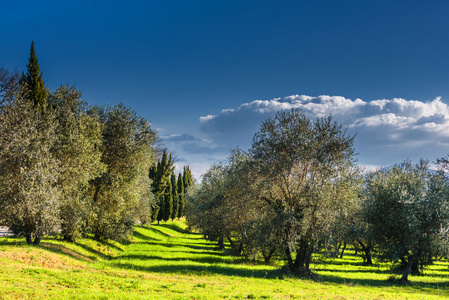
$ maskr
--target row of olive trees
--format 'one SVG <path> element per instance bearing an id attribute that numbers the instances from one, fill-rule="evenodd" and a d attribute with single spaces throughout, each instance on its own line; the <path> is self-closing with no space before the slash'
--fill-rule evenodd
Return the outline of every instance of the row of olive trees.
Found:
<path id="1" fill-rule="evenodd" d="M 0 108 L 0 182 L 0 220 L 15 233 L 26 237 L 27 242 L 39 243 L 42 236 L 60 232 L 64 239 L 72 241 L 84 233 L 92 233 L 97 239 L 120 238 L 128 235 L 136 219 L 150 217 L 153 198 L 147 170 L 153 160 L 153 151 L 152 146 L 156 135 L 146 120 L 139 117 L 129 108 L 121 104 L 109 107 L 88 107 L 74 87 L 61 86 L 57 91 L 48 95 L 45 112 L 36 108 L 25 93 L 18 94 L 16 98 Z"/>
<path id="2" fill-rule="evenodd" d="M 90 107 L 82 100 L 80 92 L 73 87 L 62 86 L 53 93 L 45 88 L 32 42 L 27 70 L 18 81 L 17 74 L 7 72 L 2 69 L 0 119 L 0 223 L 9 227 L 15 234 L 25 237 L 27 242 L 39 243 L 44 235 L 61 234 L 64 239 L 73 241 L 82 234 L 91 234 L 97 239 L 121 239 L 129 235 L 136 219 L 150 219 L 154 200 L 148 175 L 148 169 L 154 161 L 154 145 L 156 134 L 148 121 L 140 117 L 131 109 L 122 104 L 104 107 Z"/>
<path id="3" fill-rule="evenodd" d="M 190 224 L 203 232 L 206 237 L 217 241 L 222 248 L 226 238 L 236 253 L 251 258 L 261 257 L 268 262 L 274 257 L 286 260 L 285 268 L 292 273 L 302 275 L 310 274 L 310 265 L 313 253 L 323 250 L 335 249 L 337 244 L 352 243 L 362 248 L 362 256 L 370 263 L 373 250 L 382 258 L 400 262 L 404 271 L 404 283 L 411 269 L 430 261 L 432 255 L 447 250 L 448 212 L 449 186 L 443 172 L 432 172 L 424 161 L 415 166 L 407 163 L 365 175 L 357 168 L 354 161 L 353 138 L 329 117 L 310 121 L 300 110 L 276 113 L 274 118 L 265 121 L 254 138 L 251 149 L 247 152 L 238 149 L 231 152 L 228 164 L 212 166 L 204 176 L 202 183 L 189 193 L 187 207 L 187 218 Z"/>

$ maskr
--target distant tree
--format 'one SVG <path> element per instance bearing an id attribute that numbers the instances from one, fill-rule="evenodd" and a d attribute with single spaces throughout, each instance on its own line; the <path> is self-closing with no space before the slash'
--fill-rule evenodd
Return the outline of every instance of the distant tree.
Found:
<path id="1" fill-rule="evenodd" d="M 193 185 L 194 183 L 193 177 L 190 169 L 189 166 L 184 166 L 183 171 L 183 176 L 184 190 L 185 192 L 188 188 L 189 187 Z"/>
<path id="2" fill-rule="evenodd" d="M 27 66 L 27 74 L 23 73 L 20 81 L 22 85 L 24 85 L 28 92 L 28 97 L 33 103 L 36 107 L 40 107 L 43 111 L 46 107 L 46 100 L 48 94 L 43 80 L 42 75 L 36 54 L 35 53 L 34 41 L 31 41 L 30 54 Z"/>
<path id="3" fill-rule="evenodd" d="M 172 173 L 170 178 L 172 189 L 172 197 L 173 201 L 172 210 L 170 218 L 173 220 L 178 217 L 179 209 L 180 205 L 179 203 L 178 186 L 176 178 L 176 174 Z"/>
<path id="4" fill-rule="evenodd" d="M 166 191 L 164 195 L 164 201 L 162 205 L 160 213 L 161 215 L 161 220 L 165 221 L 165 222 L 169 220 L 171 218 L 173 211 L 173 187 L 171 182 L 169 179 L 168 184 Z"/>
<path id="5" fill-rule="evenodd" d="M 16 71 L 12 72 L 11 72 L 7 70 L 2 66 L 0 66 L 0 105 L 2 105 L 13 100 L 14 96 L 18 91 L 18 81 L 19 77 Z"/>
<path id="6" fill-rule="evenodd" d="M 178 174 L 177 185 L 178 192 L 179 206 L 178 213 L 177 217 L 180 218 L 184 216 L 185 214 L 185 204 L 186 206 L 185 200 L 184 187 L 182 173 L 180 173 Z"/>
<path id="7" fill-rule="evenodd" d="M 59 203 L 60 195 L 60 190 L 57 184 L 60 166 L 59 161 L 51 154 L 51 149 L 57 141 L 55 117 L 53 113 L 43 114 L 22 94 L 12 101 L 1 107 L 0 120 L 0 220 L 16 234 L 25 237 L 27 243 L 39 244 L 42 237 L 56 233 L 60 227 Z"/>
<path id="8" fill-rule="evenodd" d="M 378 251 L 384 258 L 395 262 L 399 260 L 403 273 L 401 283 L 408 283 L 408 277 L 410 273 L 419 273 L 418 265 L 427 264 L 440 237 L 441 228 L 448 228 L 449 216 L 449 191 L 447 182 L 441 174 L 435 174 L 429 170 L 428 163 L 422 160 L 418 164 L 414 165 L 407 161 L 390 169 L 383 169 L 368 175 L 366 186 L 366 197 L 365 208 L 366 220 L 369 224 L 375 241 L 378 246 Z"/>
<path id="9" fill-rule="evenodd" d="M 149 170 L 149 177 L 152 182 L 153 193 L 155 194 L 156 202 L 156 206 L 153 212 L 153 220 L 157 220 L 159 221 L 163 220 L 162 212 L 160 213 L 163 206 L 166 198 L 167 188 L 170 182 L 170 176 L 173 171 L 174 167 L 173 168 L 174 160 L 171 154 L 168 154 L 166 150 L 163 150 L 162 157 L 157 163 L 152 165 Z"/>

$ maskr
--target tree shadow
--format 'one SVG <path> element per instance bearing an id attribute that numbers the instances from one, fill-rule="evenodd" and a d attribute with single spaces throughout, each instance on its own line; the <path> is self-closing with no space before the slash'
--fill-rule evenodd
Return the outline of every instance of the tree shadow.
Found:
<path id="1" fill-rule="evenodd" d="M 404 287 L 399 280 L 372 279 L 360 278 L 347 278 L 340 276 L 326 274 L 326 275 L 319 274 L 319 281 L 337 284 L 343 284 L 351 286 L 356 285 L 362 286 L 377 287 Z M 411 283 L 410 287 L 414 289 L 418 289 L 427 293 L 432 294 L 441 294 L 442 291 L 446 294 L 449 294 L 449 290 L 446 289 L 449 287 L 449 281 L 428 282 L 424 282 L 417 280 L 421 276 L 413 276 L 411 279 Z"/>
<path id="2" fill-rule="evenodd" d="M 183 228 L 182 228 L 178 225 L 174 223 L 167 223 L 165 224 L 160 224 L 155 226 L 157 226 L 166 228 L 182 234 L 195 234 L 191 232 Z"/>
<path id="3" fill-rule="evenodd" d="M 91 247 L 84 244 L 82 244 L 78 242 L 74 242 L 74 244 L 86 250 L 87 251 L 91 252 L 104 259 L 110 259 L 114 257 L 110 255 L 108 255 Z M 122 251 L 121 248 L 120 251 Z"/>
<path id="4" fill-rule="evenodd" d="M 153 266 L 147 266 L 135 265 L 130 263 L 118 262 L 111 265 L 118 268 L 128 269 L 146 272 L 150 272 L 185 275 L 199 275 L 214 274 L 231 276 L 261 278 L 277 278 L 280 273 L 276 270 L 252 270 L 236 268 L 229 265 L 201 265 L 189 264 L 175 265 Z"/>
<path id="5" fill-rule="evenodd" d="M 93 256 L 87 256 L 66 247 L 62 245 L 49 243 L 47 242 L 41 242 L 39 246 L 51 252 L 65 255 L 81 261 L 93 262 L 96 258 Z"/>
<path id="6" fill-rule="evenodd" d="M 153 255 L 136 255 L 130 254 L 132 255 L 120 256 L 111 260 L 139 260 L 143 261 L 150 260 L 173 261 L 180 262 L 194 262 L 208 264 L 221 264 L 225 263 L 226 264 L 230 264 L 234 262 L 231 258 L 227 258 L 223 256 L 219 256 L 211 257 L 210 256 L 215 254 L 208 253 L 204 255 L 208 256 L 197 256 L 205 253 L 192 252 L 188 252 L 191 254 L 198 255 L 195 257 L 172 257 L 168 258 L 163 256 Z"/>
<path id="7" fill-rule="evenodd" d="M 180 243 L 165 243 L 149 241 L 147 242 L 136 242 L 133 244 L 143 244 L 157 246 L 167 248 L 185 248 L 197 250 L 204 250 L 209 251 L 217 249 L 217 246 L 208 244 L 205 245 L 209 245 L 207 247 L 201 246 L 192 245 Z M 178 252 L 185 252 L 185 250 L 178 250 L 180 251 L 175 251 Z"/>
<path id="8" fill-rule="evenodd" d="M 172 238 L 174 237 L 156 228 L 152 227 L 151 230 L 157 232 L 159 234 L 168 238 Z M 160 226 L 162 225 L 157 225 Z"/>
<path id="9" fill-rule="evenodd" d="M 136 231 L 134 231 L 133 234 L 134 237 L 145 241 L 160 241 L 160 239 L 154 238 L 151 237 Z"/>

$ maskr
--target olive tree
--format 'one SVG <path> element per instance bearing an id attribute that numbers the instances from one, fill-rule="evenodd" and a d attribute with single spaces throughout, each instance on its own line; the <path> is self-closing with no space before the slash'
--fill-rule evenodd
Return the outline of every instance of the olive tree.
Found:
<path id="1" fill-rule="evenodd" d="M 105 167 L 101 160 L 100 148 L 102 143 L 101 136 L 101 124 L 96 116 L 87 114 L 87 103 L 81 99 L 81 93 L 73 87 L 63 85 L 54 92 L 50 92 L 47 100 L 53 109 L 55 116 L 57 138 L 51 150 L 54 157 L 58 158 L 60 170 L 57 183 L 61 190 L 60 212 L 61 216 L 61 233 L 64 240 L 74 241 L 80 234 L 80 230 L 86 221 L 90 210 L 90 203 L 87 193 L 89 182 L 105 171 Z"/>
<path id="2" fill-rule="evenodd" d="M 139 209 L 142 205 L 141 201 L 152 201 L 146 193 L 142 194 L 142 190 L 149 188 L 148 170 L 153 161 L 153 144 L 156 138 L 156 132 L 152 130 L 148 121 L 143 118 L 137 116 L 133 110 L 122 104 L 105 108 L 93 108 L 90 113 L 97 114 L 103 125 L 101 149 L 101 161 L 106 167 L 106 171 L 91 182 L 90 194 L 92 201 L 92 208 L 89 220 L 89 226 L 96 239 L 124 239 L 131 233 L 132 227 L 137 218 Z M 147 207 L 151 207 L 153 203 L 147 203 Z M 149 215 L 144 217 L 148 219 Z"/>
<path id="3" fill-rule="evenodd" d="M 418 164 L 414 165 L 407 161 L 390 169 L 382 169 L 367 176 L 366 186 L 365 217 L 370 226 L 371 233 L 381 254 L 384 258 L 395 262 L 399 261 L 403 271 L 401 282 L 408 283 L 408 277 L 411 272 L 419 273 L 418 264 L 430 263 L 429 259 L 439 239 L 442 228 L 448 228 L 448 200 L 449 192 L 447 182 L 443 176 L 431 171 L 426 161 L 421 160 Z"/>
<path id="4" fill-rule="evenodd" d="M 253 157 L 253 164 L 260 192 L 259 201 L 264 202 L 274 210 L 275 216 L 271 225 L 277 227 L 277 247 L 282 253 L 287 262 L 287 269 L 294 274 L 303 275 L 310 274 L 309 264 L 318 242 L 325 239 L 336 218 L 345 207 L 357 197 L 353 184 L 356 172 L 354 166 L 353 137 L 348 135 L 342 126 L 333 121 L 331 117 L 322 118 L 311 121 L 302 111 L 293 110 L 276 113 L 275 117 L 264 121 L 259 131 L 254 138 L 250 152 Z"/>
<path id="5" fill-rule="evenodd" d="M 26 97 L 26 93 L 22 93 L 1 107 L 0 114 L 0 182 L 0 220 L 16 234 L 25 237 L 28 244 L 32 242 L 38 244 L 43 236 L 56 233 L 60 227 L 59 204 L 60 190 L 56 183 L 58 179 L 60 165 L 58 160 L 52 156 L 51 149 L 57 140 L 55 115 L 50 112 L 44 113 L 40 110 L 35 108 L 34 104 Z"/>

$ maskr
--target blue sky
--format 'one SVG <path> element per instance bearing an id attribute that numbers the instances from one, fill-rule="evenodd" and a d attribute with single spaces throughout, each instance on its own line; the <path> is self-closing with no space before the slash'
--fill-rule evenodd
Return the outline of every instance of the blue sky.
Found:
<path id="1" fill-rule="evenodd" d="M 304 109 L 310 117 L 331 113 L 353 133 L 357 133 L 356 142 L 359 163 L 371 166 L 389 165 L 409 158 L 414 160 L 424 157 L 432 161 L 449 153 L 449 17 L 449 1 L 426 1 L 366 1 L 262 1 L 205 0 L 201 1 L 56 1 L 10 1 L 3 3 L 0 13 L 0 64 L 9 69 L 23 70 L 27 62 L 31 40 L 35 41 L 36 50 L 47 87 L 53 90 L 62 84 L 76 85 L 90 104 L 112 104 L 123 102 L 151 121 L 171 151 L 175 152 L 179 165 L 190 164 L 197 178 L 212 162 L 226 159 L 230 149 L 237 146 L 247 149 L 262 120 L 273 115 L 276 110 L 297 107 Z"/>

